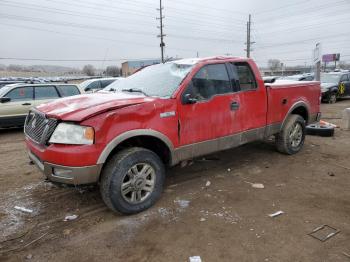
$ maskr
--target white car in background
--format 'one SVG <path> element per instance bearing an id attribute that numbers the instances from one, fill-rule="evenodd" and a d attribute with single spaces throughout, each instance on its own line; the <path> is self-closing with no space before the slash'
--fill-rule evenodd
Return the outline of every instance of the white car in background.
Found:
<path id="1" fill-rule="evenodd" d="M 64 97 L 78 95 L 83 93 L 78 87 L 77 85 L 71 84 L 10 84 L 12 85 L 7 85 L 0 89 L 0 128 L 16 127 L 23 126 L 27 115 L 30 108 Z"/>
<path id="2" fill-rule="evenodd" d="M 112 83 L 122 78 L 118 77 L 114 77 L 116 78 L 106 78 L 90 79 L 83 82 L 79 84 L 79 88 L 85 92 L 96 92 L 103 89 Z"/>

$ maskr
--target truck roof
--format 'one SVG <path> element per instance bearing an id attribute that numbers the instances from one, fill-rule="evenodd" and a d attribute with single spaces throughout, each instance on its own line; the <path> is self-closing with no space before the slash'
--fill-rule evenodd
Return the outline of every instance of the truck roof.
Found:
<path id="1" fill-rule="evenodd" d="M 240 57 L 224 56 L 214 56 L 212 57 L 194 58 L 189 58 L 172 61 L 173 62 L 177 64 L 183 64 L 194 65 L 201 62 L 207 62 L 221 60 L 240 60 L 244 59 L 246 60 L 247 58 Z"/>

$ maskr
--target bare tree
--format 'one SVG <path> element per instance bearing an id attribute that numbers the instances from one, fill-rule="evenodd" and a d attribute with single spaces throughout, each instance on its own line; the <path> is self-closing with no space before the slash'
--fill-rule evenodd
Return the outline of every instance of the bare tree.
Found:
<path id="1" fill-rule="evenodd" d="M 276 70 L 281 68 L 281 64 L 280 60 L 276 59 L 269 59 L 268 62 L 268 66 L 271 71 L 276 71 Z"/>
<path id="2" fill-rule="evenodd" d="M 96 71 L 93 65 L 87 64 L 89 65 L 86 65 L 84 66 L 82 71 L 84 71 L 82 72 L 88 76 L 94 76 Z"/>
<path id="3" fill-rule="evenodd" d="M 109 76 L 116 77 L 120 76 L 120 71 L 119 67 L 115 66 L 108 66 L 106 69 L 106 75 Z"/>

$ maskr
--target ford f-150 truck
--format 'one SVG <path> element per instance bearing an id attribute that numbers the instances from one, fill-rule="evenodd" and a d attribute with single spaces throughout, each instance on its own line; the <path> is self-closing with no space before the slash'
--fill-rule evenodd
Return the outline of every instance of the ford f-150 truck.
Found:
<path id="1" fill-rule="evenodd" d="M 183 161 L 215 152 L 232 148 L 253 141 L 275 136 L 277 150 L 288 155 L 294 154 L 301 150 L 305 137 L 305 125 L 317 121 L 320 116 L 320 82 L 285 82 L 265 85 L 255 63 L 250 59 L 231 57 L 215 57 L 199 59 L 187 59 L 174 61 L 147 67 L 122 81 L 118 81 L 109 86 L 109 92 L 105 92 L 60 99 L 32 109 L 27 116 L 24 130 L 29 157 L 52 182 L 78 185 L 95 183 L 99 184 L 103 200 L 110 209 L 127 214 L 136 213 L 151 207 L 160 196 L 165 178 L 166 167 L 173 166 Z"/>

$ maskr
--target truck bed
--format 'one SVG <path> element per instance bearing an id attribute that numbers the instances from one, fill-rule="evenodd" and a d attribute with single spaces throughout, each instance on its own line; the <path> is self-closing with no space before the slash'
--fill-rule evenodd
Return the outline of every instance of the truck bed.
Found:
<path id="1" fill-rule="evenodd" d="M 267 93 L 268 101 L 267 124 L 269 125 L 282 123 L 290 110 L 293 110 L 294 105 L 298 103 L 303 102 L 307 105 L 308 112 L 308 122 L 312 121 L 316 116 L 319 111 L 320 99 L 321 92 L 320 87 L 320 82 L 316 81 L 277 81 L 271 84 L 266 84 Z"/>

